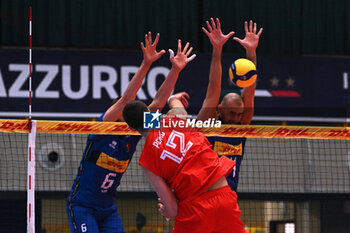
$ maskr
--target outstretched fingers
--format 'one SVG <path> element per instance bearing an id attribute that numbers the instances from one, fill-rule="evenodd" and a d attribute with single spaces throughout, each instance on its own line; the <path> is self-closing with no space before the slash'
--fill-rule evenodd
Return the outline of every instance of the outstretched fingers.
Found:
<path id="1" fill-rule="evenodd" d="M 253 28 L 253 33 L 256 34 L 257 28 L 257 24 L 255 22 Z"/>
<path id="2" fill-rule="evenodd" d="M 145 40 L 144 38 L 145 42 L 146 43 L 141 42 L 142 48 L 145 49 L 147 47 L 148 43 L 148 36 L 149 35 L 145 34 Z"/>
<path id="3" fill-rule="evenodd" d="M 182 40 L 178 39 L 178 49 L 177 53 L 181 53 L 182 50 L 181 41 Z"/>
<path id="4" fill-rule="evenodd" d="M 217 29 L 217 24 L 216 26 L 215 22 L 213 18 L 210 19 L 212 27 L 214 30 Z"/>
<path id="5" fill-rule="evenodd" d="M 248 33 L 249 32 L 248 27 L 248 23 L 246 20 L 244 24 L 245 32 L 246 33 Z"/>
<path id="6" fill-rule="evenodd" d="M 208 21 L 206 21 L 207 26 L 209 30 L 209 32 L 214 31 L 212 30 L 220 29 L 221 27 L 221 26 L 220 22 L 218 18 L 217 17 L 214 22 L 214 20 L 213 18 L 210 18 L 210 22 Z M 202 26 L 202 30 L 208 35 L 209 34 L 207 30 L 203 27 Z M 216 24 L 215 22 L 216 21 Z"/>
<path id="7" fill-rule="evenodd" d="M 209 37 L 210 33 L 203 27 L 202 28 L 203 32 Z"/>
<path id="8" fill-rule="evenodd" d="M 180 69 L 181 71 L 186 65 L 186 64 L 195 58 L 195 55 L 192 55 L 192 56 L 188 58 L 188 56 L 190 56 L 193 49 L 194 48 L 190 47 L 190 43 L 188 41 L 185 45 L 183 49 L 182 48 L 181 41 L 179 38 L 178 43 L 178 48 L 176 56 L 174 56 L 174 52 L 170 49 L 169 50 L 170 55 L 170 59 L 174 67 L 176 67 Z"/>
<path id="9" fill-rule="evenodd" d="M 141 47 L 143 51 L 145 50 L 149 43 L 148 40 L 148 34 L 145 34 L 145 43 L 141 42 Z"/>
<path id="10" fill-rule="evenodd" d="M 245 21 L 245 26 L 244 24 L 245 30 L 246 35 L 248 33 L 252 33 L 256 35 L 260 36 L 263 30 L 263 28 L 259 28 L 261 29 L 257 32 L 258 28 L 257 24 L 255 23 L 251 20 L 250 19 L 249 24 L 249 26 L 247 21 Z"/>
<path id="11" fill-rule="evenodd" d="M 152 35 L 150 31 L 149 32 L 145 34 L 145 41 L 143 42 L 141 42 L 141 48 L 143 52 L 145 62 L 149 63 L 150 64 L 161 57 L 166 51 L 164 50 L 162 50 L 158 52 L 156 47 L 159 41 L 160 35 L 161 34 L 157 33 L 153 44 L 152 41 Z"/>
<path id="12" fill-rule="evenodd" d="M 207 26 L 210 32 L 213 30 L 209 22 L 210 21 L 206 21 Z"/>
<path id="13" fill-rule="evenodd" d="M 217 28 L 221 29 L 219 28 L 221 28 L 221 24 L 219 19 L 217 17 L 216 20 L 216 24 Z"/>
<path id="14" fill-rule="evenodd" d="M 158 53 L 159 57 L 163 55 L 163 54 L 167 52 L 163 49 L 164 50 L 162 50 Z"/>
<path id="15" fill-rule="evenodd" d="M 152 37 L 151 32 L 148 32 L 148 41 L 146 42 L 148 42 L 147 46 L 151 46 L 152 44 Z"/>
<path id="16" fill-rule="evenodd" d="M 226 35 L 227 37 L 228 38 L 229 38 L 235 34 L 235 33 L 236 32 L 232 31 L 230 32 Z"/>
<path id="17" fill-rule="evenodd" d="M 183 50 L 183 53 L 186 54 L 186 52 L 189 46 L 189 42 L 187 42 Z"/>
<path id="18" fill-rule="evenodd" d="M 180 50 L 178 50 L 178 54 L 181 53 L 185 55 L 187 58 L 190 55 L 193 50 L 193 47 L 191 47 L 189 48 L 190 43 L 188 41 L 186 44 L 183 50 L 181 52 L 181 40 L 179 40 L 180 42 L 179 46 Z M 196 56 L 194 53 L 192 56 L 187 59 L 188 62 L 192 61 Z"/>
<path id="19" fill-rule="evenodd" d="M 157 33 L 154 43 L 153 42 L 152 46 L 157 46 L 157 45 L 159 41 L 160 34 L 158 33 Z"/>
<path id="20" fill-rule="evenodd" d="M 239 43 L 241 44 L 243 40 L 237 37 L 233 37 L 233 41 L 234 40 Z"/>
<path id="21" fill-rule="evenodd" d="M 193 49 L 193 47 L 192 47 L 184 54 L 188 57 L 190 55 Z M 184 52 L 185 52 L 185 51 L 184 50 Z"/>

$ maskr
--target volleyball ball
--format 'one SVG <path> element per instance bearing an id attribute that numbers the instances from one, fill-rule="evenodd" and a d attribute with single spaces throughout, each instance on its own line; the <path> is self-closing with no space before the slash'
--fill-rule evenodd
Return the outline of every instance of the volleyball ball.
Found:
<path id="1" fill-rule="evenodd" d="M 257 73 L 255 65 L 252 61 L 249 60 L 244 58 L 242 58 L 235 60 L 231 65 L 229 69 L 229 76 L 233 83 L 237 86 L 243 88 L 251 86 L 256 80 L 257 78 Z"/>

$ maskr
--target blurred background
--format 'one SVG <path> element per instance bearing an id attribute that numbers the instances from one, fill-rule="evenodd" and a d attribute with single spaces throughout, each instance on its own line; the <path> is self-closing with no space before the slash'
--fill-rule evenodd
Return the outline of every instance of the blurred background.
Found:
<path id="1" fill-rule="evenodd" d="M 201 28 L 210 17 L 217 17 L 221 20 L 223 33 L 234 30 L 239 38 L 244 36 L 243 22 L 251 19 L 257 22 L 258 26 L 264 28 L 264 33 L 261 39 L 258 51 L 262 55 L 294 56 L 317 55 L 348 55 L 350 51 L 350 34 L 349 29 L 350 17 L 348 13 L 350 6 L 349 1 L 345 0 L 330 1 L 326 0 L 284 0 L 280 1 L 268 0 L 238 0 L 234 1 L 222 0 L 217 1 L 207 0 L 180 0 L 176 1 L 158 0 L 106 0 L 102 1 L 90 0 L 34 0 L 30 1 L 12 0 L 1 0 L 1 46 L 28 46 L 28 6 L 32 2 L 33 12 L 33 46 L 38 47 L 111 49 L 116 50 L 139 51 L 139 45 L 148 31 L 159 32 L 162 36 L 159 44 L 159 48 L 174 48 L 177 44 L 178 37 L 191 43 L 198 52 L 211 52 L 211 46 Z M 225 47 L 226 52 L 238 53 L 242 51 L 237 43 L 228 43 Z"/>

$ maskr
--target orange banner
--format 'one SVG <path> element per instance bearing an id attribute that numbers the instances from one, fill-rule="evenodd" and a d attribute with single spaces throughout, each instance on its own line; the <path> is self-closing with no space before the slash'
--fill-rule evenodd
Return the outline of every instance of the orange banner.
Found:
<path id="1" fill-rule="evenodd" d="M 28 127 L 28 120 L 12 120 L 0 119 L 0 132 L 12 132 L 27 133 L 29 132 Z"/>
<path id="2" fill-rule="evenodd" d="M 207 136 L 237 137 L 258 138 L 300 138 L 323 139 L 331 139 L 350 140 L 350 127 L 321 127 L 287 126 L 268 126 L 252 125 L 248 126 L 244 125 L 223 125 L 219 128 L 200 128 L 199 130 Z M 64 134 L 93 134 L 138 135 L 139 133 L 130 129 L 124 122 L 96 122 L 74 121 L 47 121 L 37 120 L 37 133 Z M 0 119 L 0 132 L 9 132 L 28 133 L 28 120 L 20 120 Z"/>

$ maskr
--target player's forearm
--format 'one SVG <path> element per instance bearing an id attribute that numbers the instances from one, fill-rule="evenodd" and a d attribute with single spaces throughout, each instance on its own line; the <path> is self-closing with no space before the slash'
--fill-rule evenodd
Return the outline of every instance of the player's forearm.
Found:
<path id="1" fill-rule="evenodd" d="M 243 89 L 242 96 L 244 104 L 244 110 L 241 122 L 242 124 L 246 125 L 250 124 L 251 121 L 254 114 L 254 98 L 256 86 L 256 81 L 254 84 L 250 86 Z"/>
<path id="2" fill-rule="evenodd" d="M 144 167 L 142 167 L 145 175 L 154 188 L 158 196 L 163 204 L 165 208 L 164 214 L 168 217 L 174 217 L 176 216 L 178 212 L 178 208 L 177 201 L 175 196 L 172 192 L 171 190 L 162 177 L 156 175 L 151 171 L 148 169 Z"/>
<path id="3" fill-rule="evenodd" d="M 213 48 L 213 52 L 211 61 L 209 77 L 209 83 L 207 93 L 207 97 L 212 97 L 214 96 L 218 98 L 216 99 L 219 99 L 221 90 L 221 82 L 222 70 L 221 61 L 222 47 L 218 47 L 220 48 Z"/>
<path id="4" fill-rule="evenodd" d="M 172 210 L 172 211 L 168 209 L 170 208 L 166 207 L 165 206 L 165 210 L 164 215 L 168 218 L 175 218 L 177 215 L 177 211 Z"/>
<path id="5" fill-rule="evenodd" d="M 123 93 L 121 98 L 112 106 L 107 110 L 103 118 L 103 121 L 107 121 L 112 122 L 116 121 L 121 117 L 124 106 L 129 102 L 135 99 L 137 93 L 142 84 L 143 81 L 152 63 L 148 63 L 143 60 L 138 70 L 133 77 L 128 86 L 125 92 Z"/>
<path id="6" fill-rule="evenodd" d="M 250 51 L 248 50 L 246 50 L 246 58 L 251 61 L 255 64 L 256 67 L 257 65 L 257 60 L 256 53 L 255 49 Z"/>
<path id="7" fill-rule="evenodd" d="M 143 60 L 138 70 L 133 77 L 130 82 L 126 90 L 122 95 L 123 95 L 122 98 L 123 98 L 128 102 L 135 99 L 137 93 L 140 88 L 145 77 L 152 63 L 147 62 L 144 60 Z"/>
<path id="8" fill-rule="evenodd" d="M 241 122 L 241 124 L 245 125 L 249 125 L 253 117 L 254 113 L 254 98 L 256 86 L 256 81 L 254 84 L 250 86 L 243 89 L 242 96 L 244 104 L 244 110 Z M 246 50 L 246 58 L 250 60 L 257 66 L 256 50 L 252 50 Z"/>
<path id="9" fill-rule="evenodd" d="M 206 96 L 206 100 L 209 100 L 209 104 L 214 107 L 217 105 L 220 97 L 221 87 L 221 80 L 222 72 L 221 59 L 222 47 L 218 47 L 220 48 L 213 48 L 213 52 L 211 61 L 209 77 L 209 82 Z"/>
<path id="10" fill-rule="evenodd" d="M 197 119 L 200 120 L 208 120 L 206 119 L 215 117 L 216 113 L 216 107 L 218 104 L 220 98 L 221 88 L 221 80 L 222 72 L 221 59 L 222 47 L 218 48 L 213 48 L 213 51 L 211 63 L 209 77 L 209 82 L 207 91 L 205 99 L 203 102 L 200 112 L 198 114 Z"/>
<path id="11" fill-rule="evenodd" d="M 169 218 L 173 218 L 177 216 L 178 212 L 178 206 L 177 201 L 175 195 L 171 192 L 170 188 L 166 187 L 166 188 L 159 189 L 158 188 L 157 193 L 163 203 L 165 208 L 164 211 L 164 215 Z"/>
<path id="12" fill-rule="evenodd" d="M 163 109 L 175 85 L 181 70 L 175 67 L 172 67 L 168 75 L 165 80 L 162 84 L 161 86 L 158 90 L 152 102 L 149 106 L 150 110 L 153 111 L 159 110 L 160 111 Z"/>

